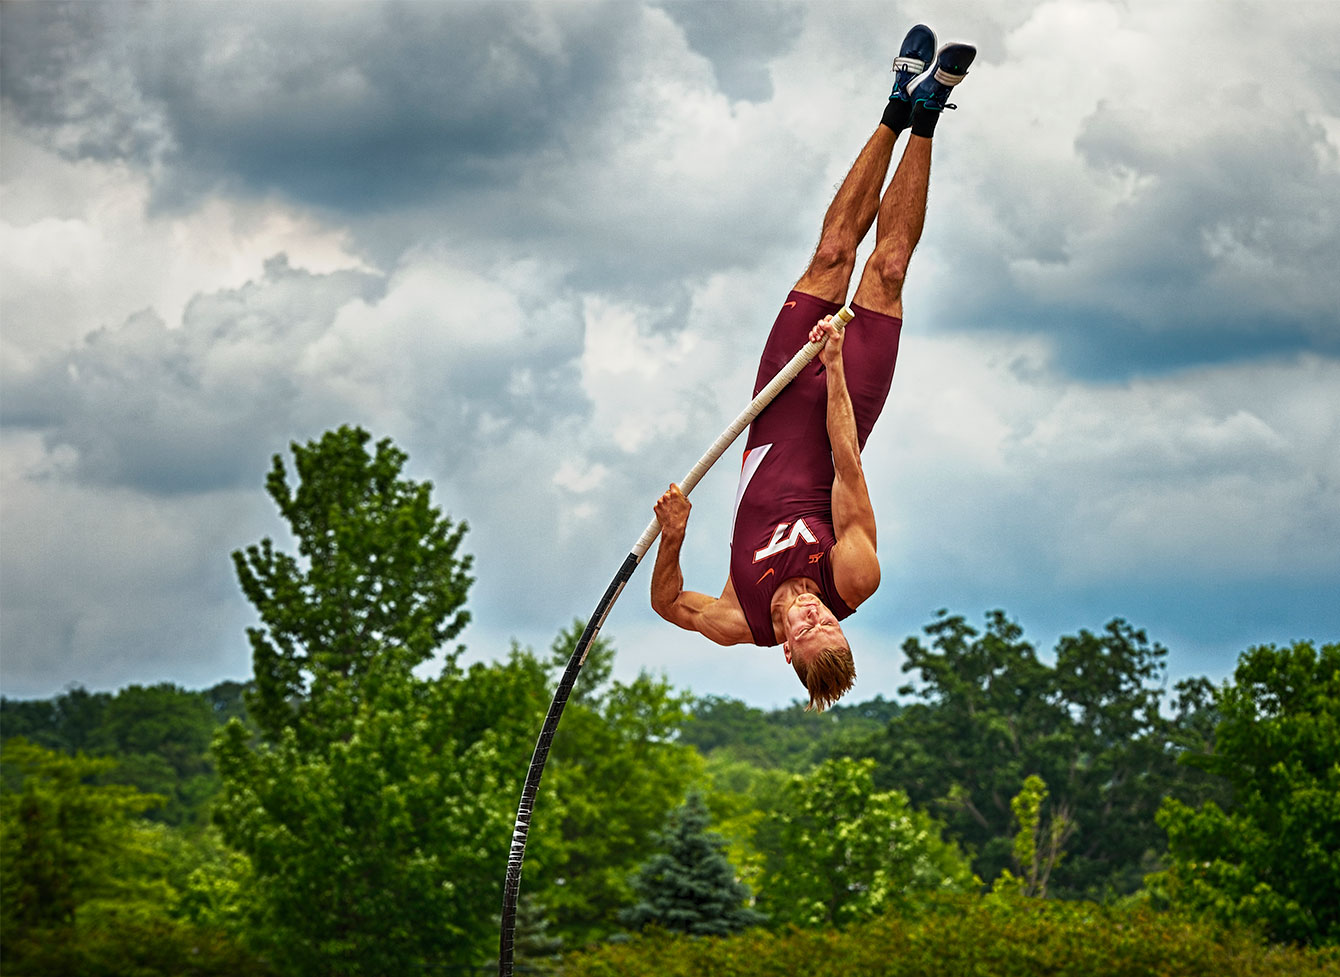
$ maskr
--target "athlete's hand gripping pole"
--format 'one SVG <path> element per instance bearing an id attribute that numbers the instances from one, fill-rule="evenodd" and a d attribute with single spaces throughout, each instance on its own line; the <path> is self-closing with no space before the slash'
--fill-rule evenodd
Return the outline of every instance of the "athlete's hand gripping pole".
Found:
<path id="1" fill-rule="evenodd" d="M 680 490 L 687 496 L 706 473 L 738 436 L 823 348 L 826 340 L 806 343 L 760 392 L 715 441 L 679 484 Z M 659 521 L 654 517 L 633 548 L 632 553 L 640 560 L 660 533 Z M 832 318 L 836 329 L 840 334 L 854 315 L 848 307 L 844 306 Z"/>
<path id="2" fill-rule="evenodd" d="M 512 977 L 516 910 L 523 859 L 535 798 L 559 720 L 591 643 L 598 634 L 615 602 L 660 530 L 659 520 L 653 519 L 626 558 L 602 597 L 579 639 L 559 684 L 539 736 L 524 785 L 516 820 L 505 881 L 501 928 L 499 964 L 499 977 Z M 824 339 L 803 346 L 724 431 L 678 485 L 686 496 L 738 436 L 777 395 L 824 348 Z M 840 333 L 854 315 L 845 305 L 833 317 L 834 326 Z"/>

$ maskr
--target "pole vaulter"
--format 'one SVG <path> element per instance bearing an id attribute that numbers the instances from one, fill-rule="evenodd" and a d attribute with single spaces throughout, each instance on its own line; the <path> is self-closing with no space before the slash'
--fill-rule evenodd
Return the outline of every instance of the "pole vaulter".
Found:
<path id="1" fill-rule="evenodd" d="M 653 518 L 623 562 L 597 605 L 580 638 L 560 680 L 537 742 L 526 778 L 516 818 L 505 881 L 499 959 L 499 977 L 512 977 L 515 934 L 515 919 L 523 859 L 536 796 L 553 739 L 566 704 L 591 644 L 599 633 L 615 602 L 660 531 L 659 519 Z M 679 484 L 686 496 L 735 440 L 776 396 L 809 364 L 825 345 L 824 340 L 810 342 L 800 349 L 721 434 Z M 853 317 L 852 311 L 844 305 L 832 318 L 835 326 L 840 332 Z"/>
<path id="2" fill-rule="evenodd" d="M 505 881 L 499 959 L 499 977 L 512 976 L 517 899 L 524 851 L 540 779 L 560 717 L 588 650 L 629 579 L 658 534 L 661 542 L 652 580 L 651 605 L 665 620 L 722 644 L 778 645 L 810 695 L 810 708 L 823 710 L 850 689 L 856 677 L 851 651 L 838 623 L 872 595 L 879 583 L 875 525 L 860 454 L 884 406 L 893 377 L 903 313 L 902 294 L 908 263 L 923 231 L 934 131 L 956 86 L 963 81 L 977 52 L 973 44 L 949 43 L 937 49 L 934 31 L 920 24 L 909 31 L 893 64 L 894 84 L 880 122 L 857 157 L 824 216 L 820 240 L 810 264 L 784 302 L 768 337 L 750 404 L 720 436 L 678 486 L 672 485 L 655 506 L 656 515 L 621 565 L 586 626 L 562 676 L 536 745 L 519 804 Z M 686 496 L 738 435 L 751 425 L 732 530 L 730 575 L 720 597 L 684 590 L 678 559 L 690 508 Z M 874 225 L 875 244 L 850 303 L 846 299 L 859 244 Z M 881 192 L 898 136 L 911 132 L 891 182 Z M 789 350 L 803 345 L 767 384 L 759 385 Z M 822 368 L 804 369 L 822 351 Z"/>

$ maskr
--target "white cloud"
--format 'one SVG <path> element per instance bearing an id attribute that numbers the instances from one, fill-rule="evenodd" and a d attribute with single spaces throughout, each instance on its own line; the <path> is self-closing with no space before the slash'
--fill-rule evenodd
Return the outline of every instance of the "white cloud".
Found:
<path id="1" fill-rule="evenodd" d="M 163 32 L 106 6 L 96 52 L 61 48 L 45 33 L 7 9 L 0 274 L 4 280 L 3 576 L 6 677 L 41 695 L 66 683 L 236 676 L 248 613 L 230 578 L 226 552 L 275 530 L 261 486 L 270 453 L 346 421 L 395 438 L 452 516 L 469 519 L 477 576 L 469 641 L 502 653 L 507 635 L 544 648 L 558 625 L 590 610 L 668 481 L 679 478 L 747 400 L 766 326 L 811 252 L 832 190 L 879 117 L 900 25 L 886 5 L 796 6 L 723 90 L 722 63 L 747 37 L 704 39 L 690 12 L 637 7 L 366 7 L 353 22 L 321 18 L 287 58 L 306 7 L 261 11 L 240 28 L 211 8 L 153 7 Z M 943 602 L 1031 599 L 1070 614 L 1084 595 L 1216 586 L 1246 596 L 1262 578 L 1302 587 L 1340 578 L 1340 407 L 1334 350 L 1336 145 L 1333 12 L 1323 5 L 1285 5 L 1249 27 L 1257 7 L 1050 2 L 937 9 L 941 37 L 978 37 L 983 51 L 938 139 L 928 232 L 912 268 L 904 344 L 891 402 L 867 453 L 885 568 L 885 588 L 853 621 L 864 696 L 897 687 L 898 642 Z M 718 649 L 659 622 L 646 606 L 646 567 L 610 621 L 626 668 L 663 663 L 677 683 L 781 705 L 800 692 L 793 676 L 764 651 Z M 699 488 L 683 563 L 689 586 L 715 592 L 724 580 L 735 452 Z M 1285 108 L 1251 75 L 1307 49 Z M 1071 369 L 1078 354 L 1112 366 L 1101 383 Z M 1207 627 L 1188 607 L 1179 634 Z M 94 105 L 91 79 L 111 80 Z"/>
<path id="2" fill-rule="evenodd" d="M 1044 587 L 1174 581 L 1186 576 L 1246 580 L 1270 577 L 1340 574 L 1340 461 L 1340 432 L 1329 418 L 1340 416 L 1340 364 L 1312 356 L 1198 369 L 1123 384 L 1084 384 L 1058 375 L 1037 342 L 982 336 L 906 340 L 891 403 L 867 450 L 873 499 L 892 531 L 894 553 L 930 555 L 1005 590 L 1021 574 Z"/>
<path id="3" fill-rule="evenodd" d="M 150 176 L 121 162 L 69 161 L 37 146 L 26 131 L 10 120 L 4 125 L 3 176 L 0 187 L 5 216 L 0 221 L 0 277 L 4 282 L 4 330 L 0 346 L 7 360 L 30 365 L 35 355 L 61 349 L 98 328 L 118 324 L 141 310 L 152 310 L 170 329 L 179 326 L 187 304 L 200 293 L 238 287 L 259 274 L 266 260 L 282 252 L 293 267 L 321 274 L 343 269 L 367 269 L 352 251 L 349 233 L 282 204 L 209 198 L 187 213 L 158 213 L 149 211 Z"/>

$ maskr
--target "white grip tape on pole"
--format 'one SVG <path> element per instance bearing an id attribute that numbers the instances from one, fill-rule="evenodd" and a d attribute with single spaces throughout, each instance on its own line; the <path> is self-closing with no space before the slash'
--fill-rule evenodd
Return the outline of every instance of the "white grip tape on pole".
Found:
<path id="1" fill-rule="evenodd" d="M 806 343 L 791 359 L 759 392 L 745 409 L 723 432 L 678 485 L 686 497 L 736 438 L 757 416 L 812 360 L 826 344 L 825 340 Z M 654 517 L 631 551 L 640 561 L 660 532 L 659 520 Z M 844 306 L 833 315 L 837 330 L 840 334 L 854 315 L 848 306 Z"/>

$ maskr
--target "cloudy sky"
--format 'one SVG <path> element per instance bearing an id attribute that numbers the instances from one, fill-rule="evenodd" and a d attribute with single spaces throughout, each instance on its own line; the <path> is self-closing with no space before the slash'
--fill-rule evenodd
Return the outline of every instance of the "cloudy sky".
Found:
<path id="1" fill-rule="evenodd" d="M 11 698 L 169 680 L 194 688 L 251 674 L 244 629 L 255 620 L 232 575 L 229 551 L 283 531 L 262 483 L 272 454 L 346 422 L 395 439 L 450 516 L 468 521 L 477 574 L 466 641 L 473 659 L 504 654 L 511 640 L 544 649 L 559 627 L 590 612 L 669 481 L 680 478 L 747 401 L 758 350 L 778 305 L 807 262 L 834 187 L 880 117 L 901 35 L 919 19 L 981 51 L 937 135 L 928 225 L 908 283 L 903 347 L 891 401 L 865 453 L 885 567 L 881 591 L 849 622 L 864 699 L 900 685 L 901 643 L 945 607 L 974 619 L 1003 607 L 1039 645 L 1122 616 L 1168 647 L 1171 676 L 1226 676 L 1252 643 L 1340 639 L 1340 3 L 1118 0 L 788 3 L 675 1 L 658 3 L 7 3 L 0 10 L 0 384 L 0 679 Z M 647 605 L 648 559 L 608 620 L 622 677 L 649 666 L 691 690 L 782 706 L 802 691 L 776 650 L 720 649 L 659 621 Z M 724 581 L 737 446 L 698 487 L 684 561 L 688 586 L 716 593 Z"/>

